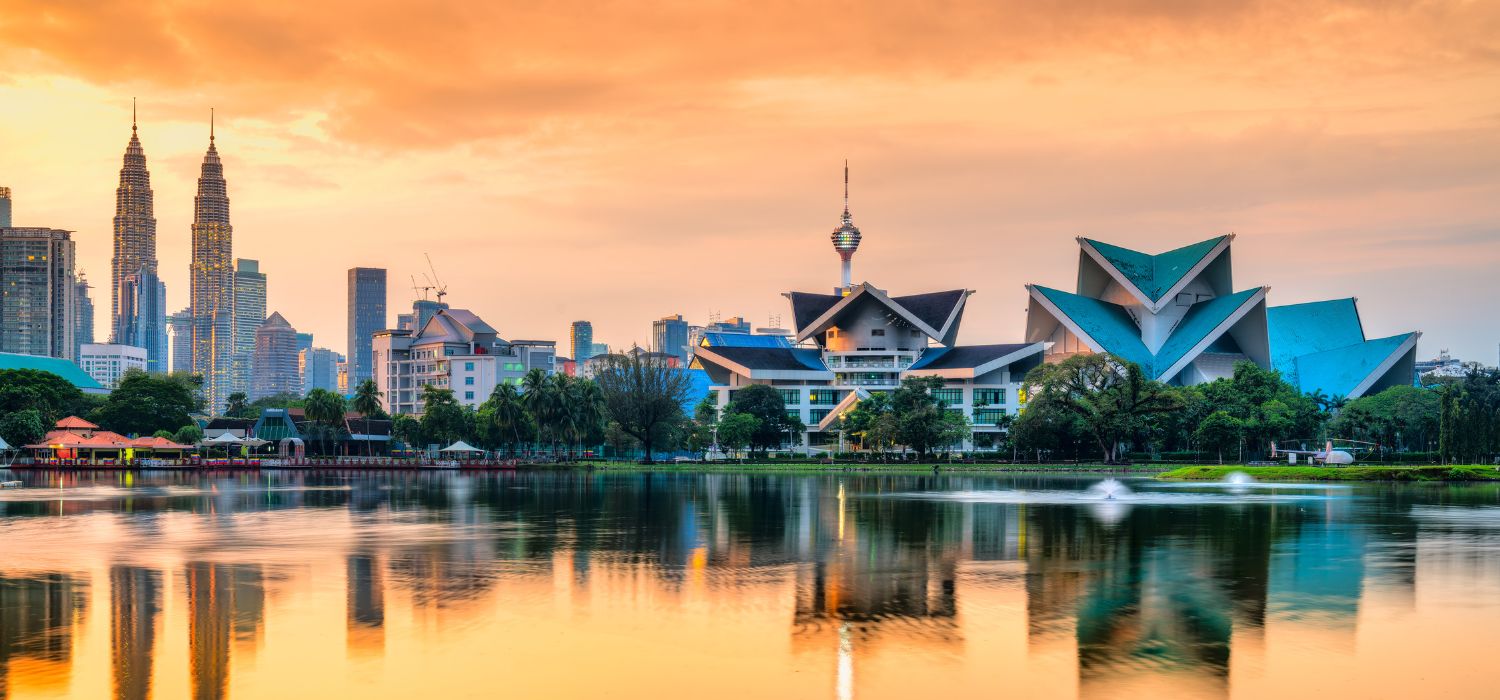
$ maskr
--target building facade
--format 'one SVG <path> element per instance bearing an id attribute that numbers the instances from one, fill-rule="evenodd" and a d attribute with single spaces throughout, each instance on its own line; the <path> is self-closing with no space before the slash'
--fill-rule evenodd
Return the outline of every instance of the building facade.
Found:
<path id="1" fill-rule="evenodd" d="M 78 362 L 80 368 L 104 387 L 111 390 L 116 389 L 125 372 L 132 369 L 147 370 L 148 364 L 147 351 L 143 348 L 120 344 L 90 344 L 81 345 Z"/>
<path id="2" fill-rule="evenodd" d="M 339 392 L 339 365 L 345 361 L 343 356 L 329 349 L 316 347 L 301 350 L 298 355 L 298 367 L 302 382 L 301 394 L 305 395 L 314 389 L 322 389 L 333 392 Z"/>
<path id="3" fill-rule="evenodd" d="M 111 271 L 111 301 L 110 334 L 111 343 L 131 345 L 147 349 L 149 371 L 166 372 L 169 365 L 167 341 L 165 287 L 159 276 L 156 246 L 157 233 L 154 212 L 154 197 L 145 155 L 138 135 L 137 126 L 133 118 L 131 136 L 123 157 L 116 194 L 116 212 L 112 223 L 113 253 Z"/>
<path id="4" fill-rule="evenodd" d="M 0 228 L 8 228 L 12 226 L 12 196 L 10 187 L 0 187 Z"/>
<path id="5" fill-rule="evenodd" d="M 689 327 L 681 314 L 666 316 L 653 322 L 652 335 L 653 341 L 652 350 L 661 353 L 670 354 L 678 358 L 679 364 L 686 365 L 689 354 L 688 336 Z"/>
<path id="6" fill-rule="evenodd" d="M 257 337 L 260 328 L 267 318 L 267 277 L 259 268 L 258 260 L 237 259 L 234 280 L 234 346 L 230 366 L 230 392 L 253 393 L 253 387 L 258 344 Z"/>
<path id="7" fill-rule="evenodd" d="M 74 300 L 74 336 L 75 348 L 81 349 L 82 345 L 94 343 L 94 307 L 89 291 L 91 287 L 83 273 L 79 272 L 76 277 Z M 75 350 L 75 357 L 81 357 L 79 353 Z"/>
<path id="8" fill-rule="evenodd" d="M 539 368 L 550 375 L 554 372 L 556 350 L 554 341 L 505 340 L 499 337 L 496 330 L 470 311 L 463 309 L 444 309 L 435 314 L 421 330 L 388 329 L 375 333 L 372 351 L 375 382 L 382 393 L 382 406 L 391 414 L 422 414 L 422 388 L 429 385 L 452 390 L 460 405 L 476 408 L 502 383 L 518 384 L 531 368 Z"/>
<path id="9" fill-rule="evenodd" d="M 593 331 L 591 321 L 575 321 L 571 324 L 570 335 L 570 351 L 573 360 L 578 363 L 582 363 L 594 355 Z"/>
<path id="10" fill-rule="evenodd" d="M 195 199 L 194 219 L 191 227 L 192 255 L 190 265 L 190 305 L 192 316 L 192 371 L 202 376 L 205 407 L 210 414 L 216 415 L 224 411 L 227 398 L 233 390 L 232 362 L 235 354 L 233 234 L 226 180 L 211 124 L 210 144 L 202 161 Z"/>
<path id="11" fill-rule="evenodd" d="M 274 312 L 257 327 L 255 334 L 253 372 L 249 395 L 250 401 L 285 393 L 301 395 L 302 383 L 299 367 L 296 329 L 278 312 Z"/>
<path id="12" fill-rule="evenodd" d="M 74 274 L 75 245 L 69 231 L 46 228 L 10 227 L 0 229 L 0 288 L 5 291 L 0 297 L 0 352 L 15 353 L 71 359 L 75 359 L 76 301 L 77 284 Z"/>
<path id="13" fill-rule="evenodd" d="M 171 361 L 170 372 L 189 372 L 193 371 L 192 348 L 193 318 L 190 308 L 186 308 L 168 316 L 168 326 L 170 333 Z"/>
<path id="14" fill-rule="evenodd" d="M 386 328 L 387 300 L 387 274 L 385 269 L 356 267 L 348 270 L 347 356 L 349 365 L 349 383 L 352 388 L 373 376 L 371 355 L 372 339 L 376 332 Z"/>

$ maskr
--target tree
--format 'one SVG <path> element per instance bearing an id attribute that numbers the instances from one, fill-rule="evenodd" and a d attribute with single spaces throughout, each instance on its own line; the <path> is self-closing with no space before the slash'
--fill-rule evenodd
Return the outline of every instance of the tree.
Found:
<path id="1" fill-rule="evenodd" d="M 937 435 L 938 440 L 935 444 L 947 449 L 951 458 L 953 447 L 959 446 L 973 435 L 973 427 L 967 418 L 958 410 L 944 410 Z"/>
<path id="2" fill-rule="evenodd" d="M 653 452 L 661 427 L 676 423 L 684 417 L 683 408 L 690 386 L 688 375 L 667 363 L 665 359 L 638 352 L 607 357 L 593 378 L 600 388 L 606 411 L 621 430 L 640 441 L 645 452 L 645 463 L 653 463 Z"/>
<path id="3" fill-rule="evenodd" d="M 458 403 L 451 389 L 438 387 L 434 385 L 425 385 L 423 389 L 423 399 L 424 407 L 421 422 L 421 436 L 429 443 L 439 443 L 444 447 L 461 440 L 473 440 L 474 413 Z"/>
<path id="4" fill-rule="evenodd" d="M 244 392 L 233 392 L 227 398 L 225 411 L 224 415 L 228 417 L 241 418 L 247 418 L 252 417 L 247 404 L 248 400 L 248 395 Z"/>
<path id="5" fill-rule="evenodd" d="M 308 393 L 304 411 L 317 439 L 323 448 L 325 454 L 329 453 L 328 442 L 339 440 L 342 436 L 346 411 L 345 399 L 340 395 L 321 388 L 316 388 Z"/>
<path id="6" fill-rule="evenodd" d="M 896 442 L 917 451 L 919 460 L 925 460 L 930 449 L 945 444 L 945 406 L 936 396 L 935 392 L 945 386 L 945 381 L 939 377 L 906 377 L 892 394 L 891 401 L 892 410 L 896 417 Z"/>
<path id="7" fill-rule="evenodd" d="M 880 418 L 891 411 L 890 394 L 885 392 L 879 392 L 859 401 L 840 417 L 840 429 L 846 437 L 863 449 L 879 448 L 887 444 L 882 441 L 873 439 L 872 431 L 878 432 L 877 423 Z"/>
<path id="8" fill-rule="evenodd" d="M 159 430 L 174 430 L 192 422 L 190 414 L 198 404 L 196 393 L 198 386 L 189 375 L 175 374 L 170 375 L 150 374 L 133 368 L 125 373 L 118 385 L 94 415 L 94 421 L 109 430 L 127 435 L 150 435 Z"/>
<path id="9" fill-rule="evenodd" d="M 715 396 L 711 394 L 706 396 L 695 406 L 692 427 L 689 437 L 689 449 L 706 457 L 707 449 L 714 445 L 714 437 L 719 417 L 719 413 Z"/>
<path id="10" fill-rule="evenodd" d="M 1074 355 L 1059 363 L 1039 365 L 1026 376 L 1025 383 L 1032 388 L 1028 412 L 1039 403 L 1069 412 L 1079 418 L 1100 451 L 1106 464 L 1120 462 L 1122 443 L 1145 426 L 1147 417 L 1180 409 L 1182 400 L 1170 387 L 1146 377 L 1138 365 L 1112 355 L 1099 353 Z"/>
<path id="11" fill-rule="evenodd" d="M 421 423 L 411 415 L 402 414 L 394 417 L 391 429 L 392 438 L 399 441 L 409 449 L 415 449 L 423 444 L 421 433 Z"/>
<path id="12" fill-rule="evenodd" d="M 60 376 L 46 371 L 27 369 L 0 369 L 0 416 L 30 409 L 37 411 L 43 424 L 49 427 L 68 415 L 82 415 L 88 411 L 81 408 L 88 403 L 81 390 Z"/>
<path id="13" fill-rule="evenodd" d="M 560 411 L 560 400 L 556 390 L 557 384 L 548 380 L 548 376 L 541 368 L 532 368 L 522 379 L 522 404 L 536 425 L 538 435 L 541 440 L 551 442 L 554 455 L 558 419 Z"/>
<path id="14" fill-rule="evenodd" d="M 1440 390 L 1439 442 L 1441 457 L 1445 463 L 1477 463 L 1491 461 L 1500 449 L 1500 370 L 1488 370 L 1473 368 L 1461 381 L 1445 385 Z"/>
<path id="15" fill-rule="evenodd" d="M 784 399 L 780 391 L 769 385 L 761 384 L 754 384 L 737 390 L 726 408 L 726 413 L 744 413 L 752 415 L 758 420 L 757 429 L 750 439 L 750 447 L 763 453 L 768 449 L 780 446 L 791 427 Z"/>
<path id="16" fill-rule="evenodd" d="M 1211 414 L 1201 422 L 1194 432 L 1195 439 L 1205 448 L 1216 452 L 1219 464 L 1223 464 L 1223 452 L 1225 448 L 1237 446 L 1243 434 L 1243 422 L 1226 411 L 1220 410 Z"/>
<path id="17" fill-rule="evenodd" d="M 751 445 L 757 431 L 761 429 L 760 420 L 755 415 L 745 412 L 727 412 L 717 425 L 717 436 L 719 445 L 726 450 L 734 451 L 741 450 Z"/>
<path id="18" fill-rule="evenodd" d="M 511 456 L 515 454 L 515 446 L 522 442 L 522 435 L 530 435 L 531 419 L 522 402 L 521 394 L 513 384 L 505 383 L 496 386 L 490 397 L 485 402 L 481 412 L 485 415 L 497 431 L 501 444 L 508 445 Z"/>
<path id="19" fill-rule="evenodd" d="M 174 435 L 172 431 L 166 430 L 159 430 L 154 433 L 152 437 L 164 439 L 168 440 L 172 440 Z"/>
<path id="20" fill-rule="evenodd" d="M 1410 386 L 1394 386 L 1376 394 L 1364 396 L 1348 402 L 1329 423 L 1330 436 L 1373 442 L 1399 450 L 1428 451 L 1437 437 L 1441 415 L 1441 396 L 1439 391 Z"/>
<path id="21" fill-rule="evenodd" d="M 388 414 L 384 411 L 381 401 L 383 394 L 373 379 L 366 379 L 358 385 L 350 403 L 352 410 L 367 418 L 380 419 L 389 419 Z"/>
<path id="22" fill-rule="evenodd" d="M 48 424 L 44 422 L 41 411 L 35 408 L 30 408 L 7 413 L 0 419 L 0 437 L 13 448 L 18 448 L 26 445 L 40 443 L 46 436 Z"/>
<path id="23" fill-rule="evenodd" d="M 204 437 L 204 432 L 197 424 L 188 424 L 178 429 L 172 436 L 172 440 L 178 444 L 189 445 L 194 445 L 201 441 Z"/>

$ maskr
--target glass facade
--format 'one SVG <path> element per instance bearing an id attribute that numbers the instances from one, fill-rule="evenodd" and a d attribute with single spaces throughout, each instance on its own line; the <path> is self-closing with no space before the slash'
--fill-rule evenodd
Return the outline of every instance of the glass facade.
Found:
<path id="1" fill-rule="evenodd" d="M 962 403 L 962 389 L 936 389 L 931 394 L 939 401 L 948 406 L 957 405 Z"/>
<path id="2" fill-rule="evenodd" d="M 972 424 L 978 426 L 995 426 L 1006 413 L 1005 409 L 978 409 L 973 412 Z"/>
<path id="3" fill-rule="evenodd" d="M 973 393 L 973 406 L 1005 405 L 1005 389 L 975 389 Z"/>
<path id="4" fill-rule="evenodd" d="M 349 365 L 349 382 L 351 389 L 374 375 L 371 363 L 372 337 L 375 332 L 386 328 L 387 273 L 385 269 L 356 267 L 348 270 L 348 322 L 347 357 Z"/>

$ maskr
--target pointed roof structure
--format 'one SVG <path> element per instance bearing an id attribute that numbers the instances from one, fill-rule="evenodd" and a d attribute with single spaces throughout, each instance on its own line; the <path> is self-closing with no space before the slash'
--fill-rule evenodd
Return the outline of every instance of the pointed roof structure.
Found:
<path id="1" fill-rule="evenodd" d="M 955 336 L 963 305 L 971 291 L 962 289 L 892 298 L 881 290 L 866 282 L 853 286 L 848 294 L 843 296 L 790 292 L 785 295 L 791 301 L 796 329 L 794 342 L 801 342 L 826 331 L 846 312 L 853 312 L 863 303 L 875 303 L 884 307 L 892 316 L 920 331 L 926 336 L 943 344 L 951 344 Z"/>
<path id="2" fill-rule="evenodd" d="M 1415 373 L 1415 345 L 1421 333 L 1414 332 L 1374 339 L 1366 339 L 1358 311 L 1356 299 L 1347 298 L 1268 308 L 1268 331 L 1271 341 L 1273 366 L 1283 377 L 1306 393 L 1321 392 L 1330 396 L 1353 398 L 1394 385 L 1411 383 Z"/>
<path id="3" fill-rule="evenodd" d="M 1152 255 L 1086 238 L 1078 238 L 1082 252 L 1154 312 L 1158 311 L 1191 281 L 1202 273 L 1206 267 L 1229 249 L 1233 233 L 1209 239 L 1158 254 Z"/>

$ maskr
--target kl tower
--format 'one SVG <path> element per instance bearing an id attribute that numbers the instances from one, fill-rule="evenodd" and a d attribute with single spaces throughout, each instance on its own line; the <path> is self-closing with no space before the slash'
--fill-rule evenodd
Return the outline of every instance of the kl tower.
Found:
<path id="1" fill-rule="evenodd" d="M 847 295 L 852 288 L 851 271 L 851 261 L 861 242 L 861 232 L 852 222 L 849 206 L 848 184 L 849 180 L 847 159 L 844 168 L 844 205 L 840 226 L 831 233 L 831 241 L 841 260 L 841 284 L 834 292 L 839 295 Z"/>

